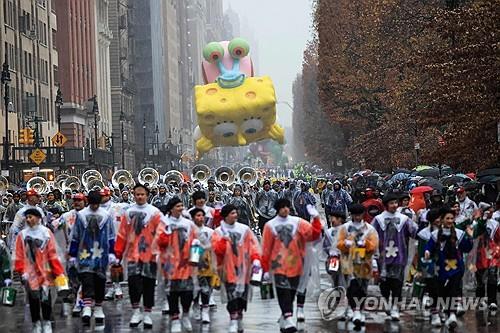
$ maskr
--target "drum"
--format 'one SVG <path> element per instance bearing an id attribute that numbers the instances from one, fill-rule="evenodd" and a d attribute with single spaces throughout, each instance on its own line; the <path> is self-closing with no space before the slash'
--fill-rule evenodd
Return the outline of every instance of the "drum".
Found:
<path id="1" fill-rule="evenodd" d="M 262 280 L 263 272 L 262 268 L 259 266 L 253 266 L 252 269 L 252 274 L 250 282 L 251 285 L 258 286 L 260 285 Z"/>

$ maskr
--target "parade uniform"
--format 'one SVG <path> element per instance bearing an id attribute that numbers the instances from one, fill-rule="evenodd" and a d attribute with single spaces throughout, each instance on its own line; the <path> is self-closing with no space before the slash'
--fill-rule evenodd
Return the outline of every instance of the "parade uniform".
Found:
<path id="1" fill-rule="evenodd" d="M 250 220 L 251 222 L 252 216 L 250 205 L 246 199 L 242 196 L 232 196 L 229 201 L 229 204 L 233 205 L 237 208 L 238 212 L 238 220 L 239 222 L 247 225 L 251 225 Z"/>
<path id="2" fill-rule="evenodd" d="M 262 233 L 264 228 L 265 223 L 271 219 L 276 215 L 276 211 L 273 207 L 278 199 L 277 193 L 271 189 L 267 191 L 263 189 L 256 193 L 255 204 L 256 208 L 259 215 L 259 227 Z"/>
<path id="3" fill-rule="evenodd" d="M 119 259 L 124 258 L 126 263 L 127 271 L 130 300 L 136 316 L 129 324 L 133 327 L 140 322 L 139 303 L 142 295 L 145 313 L 150 313 L 154 304 L 154 290 L 156 281 L 157 269 L 157 256 L 154 250 L 154 243 L 158 227 L 161 222 L 161 213 L 157 208 L 149 204 L 132 204 L 121 217 L 121 221 L 114 248 L 116 257 Z M 152 322 L 149 319 L 144 321 L 145 327 L 152 326 Z"/>

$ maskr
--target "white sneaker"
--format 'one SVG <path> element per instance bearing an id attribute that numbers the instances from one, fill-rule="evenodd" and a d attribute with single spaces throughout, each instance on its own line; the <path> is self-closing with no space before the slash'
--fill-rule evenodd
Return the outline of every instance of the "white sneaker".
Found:
<path id="1" fill-rule="evenodd" d="M 148 312 L 144 313 L 143 320 L 144 329 L 152 329 L 153 327 L 153 322 L 150 316 L 150 314 L 151 313 Z"/>
<path id="2" fill-rule="evenodd" d="M 105 315 L 103 311 L 102 306 L 95 306 L 94 311 L 94 316 L 96 324 L 102 324 L 104 323 Z"/>
<path id="3" fill-rule="evenodd" d="M 167 299 L 166 301 L 165 299 L 164 304 L 162 308 L 162 314 L 165 315 L 169 314 L 169 304 Z"/>
<path id="4" fill-rule="evenodd" d="M 438 313 L 434 313 L 433 315 L 432 313 L 431 326 L 436 327 L 441 327 L 442 323 L 441 324 L 441 319 Z"/>
<path id="5" fill-rule="evenodd" d="M 231 333 L 238 333 L 238 320 L 236 319 L 231 319 L 230 322 L 228 332 Z"/>
<path id="6" fill-rule="evenodd" d="M 105 300 L 113 300 L 115 296 L 115 291 L 114 286 L 111 286 L 108 290 L 108 291 L 105 295 Z"/>
<path id="7" fill-rule="evenodd" d="M 62 316 L 65 317 L 69 316 L 71 308 L 70 304 L 66 303 L 62 303 Z"/>
<path id="8" fill-rule="evenodd" d="M 203 307 L 201 310 L 201 320 L 203 324 L 207 324 L 211 322 L 210 321 L 209 308 L 207 307 Z"/>
<path id="9" fill-rule="evenodd" d="M 182 332 L 182 330 L 181 321 L 178 319 L 173 319 L 175 320 L 171 320 L 171 333 L 178 333 Z"/>
<path id="10" fill-rule="evenodd" d="M 143 316 L 139 308 L 133 310 L 133 314 L 129 323 L 129 326 L 132 327 L 136 327 L 142 322 L 143 318 Z"/>
<path id="11" fill-rule="evenodd" d="M 361 326 L 362 322 L 362 316 L 360 311 L 359 310 L 355 310 L 353 314 L 352 321 L 353 322 L 355 326 Z"/>
<path id="12" fill-rule="evenodd" d="M 120 299 L 124 298 L 123 297 L 123 292 L 121 287 L 119 283 L 118 282 L 114 288 L 115 293 L 114 294 L 115 298 Z"/>
<path id="13" fill-rule="evenodd" d="M 399 321 L 400 319 L 400 314 L 398 308 L 394 306 L 391 310 L 390 315 L 392 321 Z"/>
<path id="14" fill-rule="evenodd" d="M 431 317 L 431 313 L 430 310 L 426 309 L 424 309 L 422 313 L 423 316 L 425 320 L 427 320 Z"/>
<path id="15" fill-rule="evenodd" d="M 304 308 L 302 307 L 297 307 L 297 320 L 298 322 L 302 322 L 305 321 L 305 317 Z"/>
<path id="16" fill-rule="evenodd" d="M 453 313 L 451 313 L 445 323 L 445 324 L 448 328 L 448 329 L 452 330 L 456 328 L 457 326 L 457 319 L 455 314 Z"/>
<path id="17" fill-rule="evenodd" d="M 193 307 L 193 312 L 192 310 L 193 315 L 193 319 L 197 321 L 200 321 L 202 318 L 201 310 L 199 305 L 198 304 L 194 304 Z"/>
<path id="18" fill-rule="evenodd" d="M 81 315 L 82 321 L 83 323 L 88 324 L 90 323 L 90 319 L 92 314 L 91 307 L 87 306 L 85 306 L 82 311 Z"/>
<path id="19" fill-rule="evenodd" d="M 42 332 L 45 333 L 52 333 L 52 326 L 51 321 L 43 321 L 42 324 Z"/>
<path id="20" fill-rule="evenodd" d="M 81 315 L 80 314 L 82 310 L 82 309 L 78 303 L 76 303 L 73 308 L 72 311 L 72 315 L 73 317 L 77 317 Z"/>
<path id="21" fill-rule="evenodd" d="M 32 333 L 42 333 L 42 325 L 41 321 L 38 321 L 33 324 Z"/>
<path id="22" fill-rule="evenodd" d="M 489 313 L 491 316 L 495 316 L 498 308 L 496 303 L 491 303 L 488 308 L 489 312 Z"/>
<path id="23" fill-rule="evenodd" d="M 182 315 L 182 325 L 184 329 L 185 330 L 189 332 L 193 331 L 192 330 L 192 326 L 189 315 L 188 313 Z"/>
<path id="24" fill-rule="evenodd" d="M 353 317 L 353 310 L 349 307 L 347 307 L 345 313 L 345 319 L 346 321 L 350 321 Z"/>
<path id="25" fill-rule="evenodd" d="M 290 333 L 297 332 L 297 329 L 295 325 L 291 316 L 284 319 L 283 328 L 285 332 Z"/>

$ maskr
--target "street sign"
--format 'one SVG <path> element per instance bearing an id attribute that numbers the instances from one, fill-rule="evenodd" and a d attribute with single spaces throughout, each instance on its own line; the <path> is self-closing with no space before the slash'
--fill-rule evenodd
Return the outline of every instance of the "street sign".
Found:
<path id="1" fill-rule="evenodd" d="M 66 137 L 60 132 L 58 132 L 53 136 L 51 140 L 54 145 L 58 147 L 62 147 L 68 141 Z"/>
<path id="2" fill-rule="evenodd" d="M 43 162 L 44 162 L 46 158 L 46 154 L 41 150 L 37 148 L 29 155 L 29 157 L 35 164 L 39 165 Z"/>

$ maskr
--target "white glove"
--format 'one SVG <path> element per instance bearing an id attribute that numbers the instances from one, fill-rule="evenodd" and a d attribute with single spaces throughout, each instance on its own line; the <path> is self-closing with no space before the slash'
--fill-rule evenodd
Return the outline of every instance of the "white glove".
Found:
<path id="1" fill-rule="evenodd" d="M 352 247 L 353 243 L 353 241 L 351 240 L 345 240 L 345 246 L 348 248 Z"/>
<path id="2" fill-rule="evenodd" d="M 193 239 L 192 244 L 191 242 L 191 246 L 199 246 L 201 245 L 201 241 L 200 243 L 199 239 Z"/>
<path id="3" fill-rule="evenodd" d="M 8 278 L 4 280 L 4 285 L 8 287 L 9 286 L 12 284 L 12 280 Z"/>
<path id="4" fill-rule="evenodd" d="M 270 280 L 270 276 L 269 272 L 265 272 L 263 275 L 262 281 L 265 282 L 269 282 Z"/>
<path id="5" fill-rule="evenodd" d="M 306 208 L 308 212 L 309 215 L 314 218 L 320 215 L 319 214 L 319 213 L 315 206 L 311 205 L 307 205 Z"/>
<path id="6" fill-rule="evenodd" d="M 29 274 L 27 273 L 23 273 L 21 277 L 22 281 L 24 282 L 28 281 L 29 277 Z"/>
<path id="7" fill-rule="evenodd" d="M 256 267 L 261 267 L 261 263 L 260 260 L 256 259 L 254 259 L 252 263 L 253 266 Z"/>
<path id="8" fill-rule="evenodd" d="M 365 240 L 363 239 L 357 241 L 357 246 L 360 247 L 364 247 L 365 245 Z"/>
<path id="9" fill-rule="evenodd" d="M 117 260 L 116 256 L 112 253 L 111 253 L 109 254 L 108 255 L 108 261 L 110 264 L 114 264 L 118 261 Z"/>

